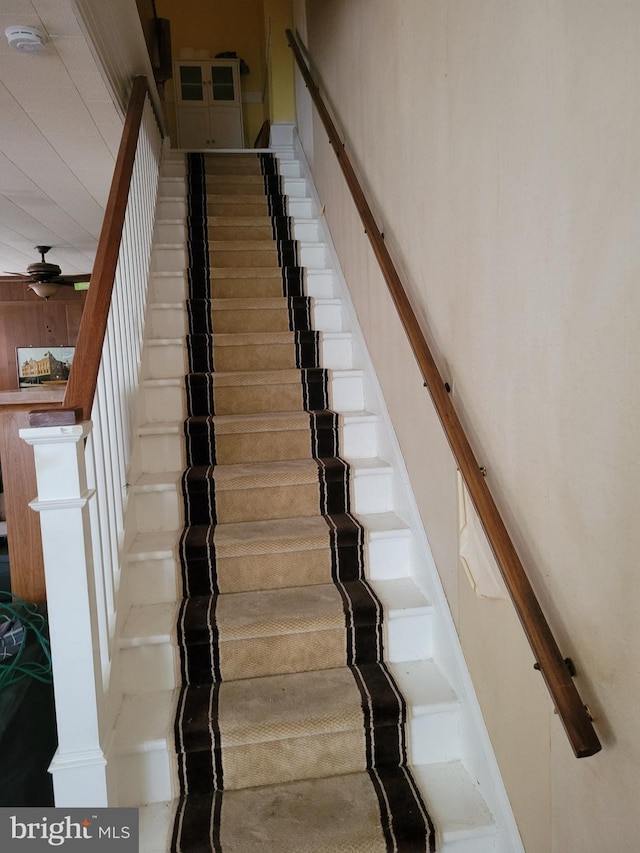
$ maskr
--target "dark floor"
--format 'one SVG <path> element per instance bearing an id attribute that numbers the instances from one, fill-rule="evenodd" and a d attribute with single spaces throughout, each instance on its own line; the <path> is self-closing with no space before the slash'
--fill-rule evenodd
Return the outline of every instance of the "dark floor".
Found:
<path id="1" fill-rule="evenodd" d="M 53 806 L 53 789 L 48 767 L 56 748 L 56 727 L 52 684 L 41 682 L 27 675 L 16 683 L 3 687 L 0 678 L 0 807 L 35 806 Z M 35 638 L 28 635 L 27 644 L 22 654 L 21 663 L 41 662 L 45 660 L 42 650 Z M 0 669 L 8 664 L 0 662 Z"/>

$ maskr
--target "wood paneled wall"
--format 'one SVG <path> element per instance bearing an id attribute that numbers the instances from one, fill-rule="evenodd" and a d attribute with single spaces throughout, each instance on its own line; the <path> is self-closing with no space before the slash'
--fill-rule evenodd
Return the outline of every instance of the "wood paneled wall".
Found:
<path id="1" fill-rule="evenodd" d="M 55 346 L 73 346 L 76 341 L 78 329 L 86 295 L 84 291 L 76 292 L 70 287 L 61 287 L 55 296 L 46 301 L 34 294 L 23 283 L 1 283 L 0 288 L 0 391 L 18 389 L 16 348 L 28 346 L 42 347 Z"/>
<path id="2" fill-rule="evenodd" d="M 37 495 L 33 449 L 20 439 L 18 432 L 20 428 L 28 426 L 28 413 L 31 408 L 43 408 L 49 400 L 62 399 L 63 389 L 37 388 L 19 391 L 17 369 L 16 348 L 29 346 L 42 347 L 75 345 L 86 292 L 76 292 L 70 287 L 61 287 L 55 296 L 46 301 L 32 293 L 22 283 L 1 283 L 0 288 L 0 463 L 2 467 L 7 521 L 12 591 L 25 600 L 43 603 L 46 599 L 39 517 L 28 505 Z"/>

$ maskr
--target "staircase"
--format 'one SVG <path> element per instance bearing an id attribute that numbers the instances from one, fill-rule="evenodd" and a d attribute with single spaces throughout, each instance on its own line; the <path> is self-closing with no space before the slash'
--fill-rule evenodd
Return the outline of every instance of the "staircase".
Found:
<path id="1" fill-rule="evenodd" d="M 455 636 L 436 580 L 432 592 L 416 585 L 416 562 L 424 557 L 423 533 L 416 529 L 399 457 L 395 458 L 383 411 L 364 410 L 377 393 L 333 255 L 305 169 L 287 140 L 274 149 L 278 175 L 265 178 L 256 153 L 208 157 L 208 228 L 186 223 L 187 160 L 179 151 L 165 155 L 156 230 L 136 459 L 141 472 L 132 488 L 138 530 L 126 565 L 131 608 L 121 642 L 125 696 L 116 731 L 119 804 L 140 806 L 142 853 L 202 850 L 200 832 L 215 815 L 214 849 L 226 853 L 387 851 L 441 850 L 450 853 L 511 853 L 521 848 L 457 650 L 433 655 Z M 273 261 L 274 234 L 270 219 L 264 217 L 264 185 L 282 183 L 288 199 L 285 211 L 294 229 L 278 243 L 291 270 L 285 275 Z M 196 276 L 188 306 L 186 264 L 206 265 L 210 239 L 212 293 L 205 293 L 208 276 Z M 223 774 L 224 799 L 212 791 Z"/>

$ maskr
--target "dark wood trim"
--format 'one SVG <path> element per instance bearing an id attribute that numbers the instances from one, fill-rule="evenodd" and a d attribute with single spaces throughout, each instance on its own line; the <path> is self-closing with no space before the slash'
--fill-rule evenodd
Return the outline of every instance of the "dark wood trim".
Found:
<path id="1" fill-rule="evenodd" d="M 602 748 L 590 716 L 580 697 L 497 507 L 489 490 L 486 480 L 447 392 L 444 382 L 378 227 L 365 195 L 334 124 L 293 33 L 287 29 L 286 34 L 300 71 L 324 126 L 339 163 L 405 330 L 426 385 L 431 395 L 456 461 L 478 514 L 549 692 L 577 757 L 592 756 Z"/>
<path id="2" fill-rule="evenodd" d="M 144 105 L 148 90 L 146 77 L 135 77 L 126 117 L 92 274 L 89 288 L 76 343 L 76 350 L 63 404 L 66 409 L 81 409 L 85 420 L 90 418 L 108 317 L 125 216 L 126 208 Z"/>
<path id="3" fill-rule="evenodd" d="M 29 427 L 36 428 L 41 427 L 66 426 L 78 424 L 83 422 L 83 411 L 80 407 L 73 409 L 59 408 L 53 409 L 31 410 L 29 414 Z"/>
<path id="4" fill-rule="evenodd" d="M 37 495 L 35 464 L 33 449 L 20 438 L 19 430 L 29 426 L 29 406 L 3 406 L 0 412 L 0 460 L 2 471 L 8 534 L 7 538 L 12 592 L 26 601 L 41 604 L 46 602 L 46 590 L 39 513 L 31 510 L 28 503 Z"/>

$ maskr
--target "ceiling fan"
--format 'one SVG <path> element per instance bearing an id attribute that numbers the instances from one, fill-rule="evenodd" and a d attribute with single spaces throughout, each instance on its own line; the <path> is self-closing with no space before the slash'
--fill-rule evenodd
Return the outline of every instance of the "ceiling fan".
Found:
<path id="1" fill-rule="evenodd" d="M 29 289 L 45 300 L 54 295 L 60 286 L 65 285 L 73 286 L 78 282 L 88 282 L 92 273 L 68 275 L 62 275 L 60 266 L 45 261 L 45 255 L 50 251 L 51 246 L 35 246 L 36 251 L 40 253 L 41 261 L 30 264 L 25 273 L 9 273 L 0 277 L 0 282 L 23 282 L 27 284 Z"/>

